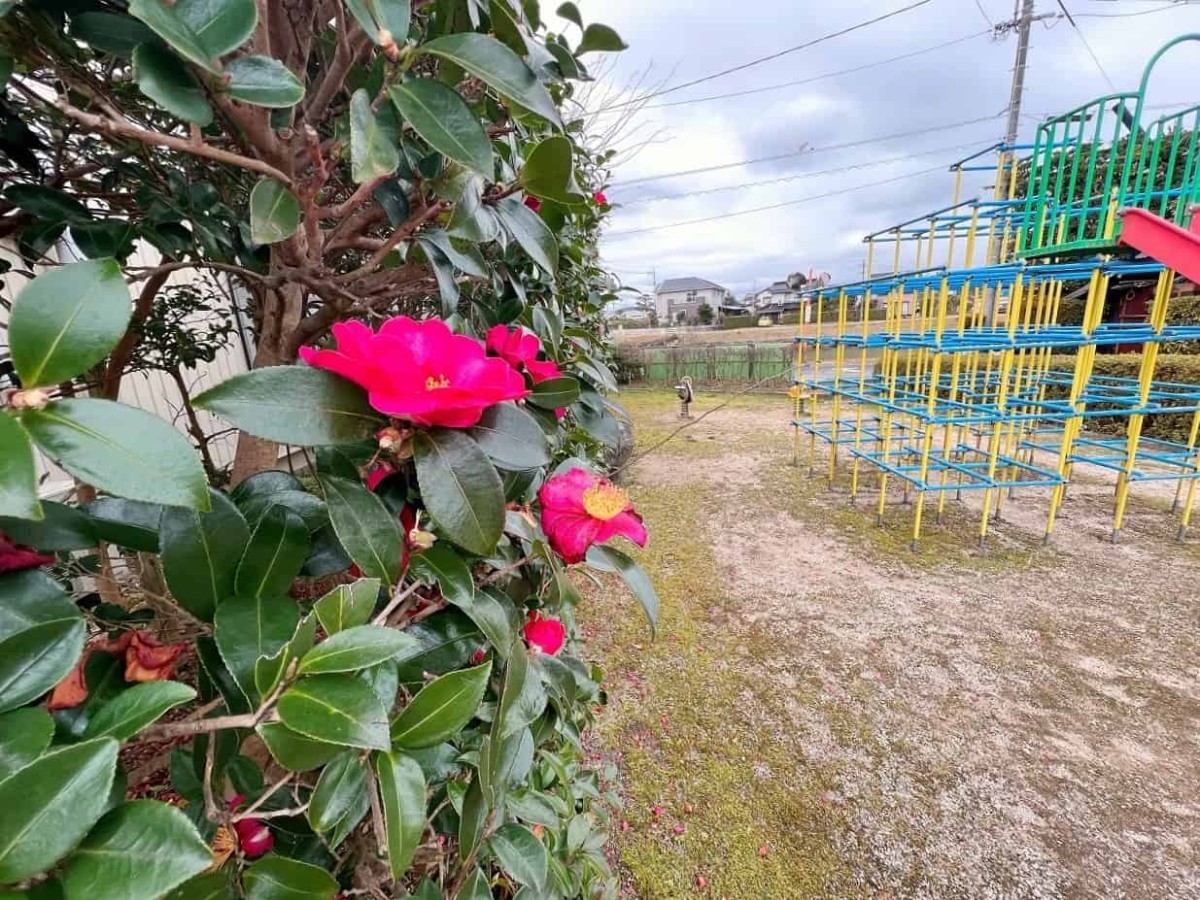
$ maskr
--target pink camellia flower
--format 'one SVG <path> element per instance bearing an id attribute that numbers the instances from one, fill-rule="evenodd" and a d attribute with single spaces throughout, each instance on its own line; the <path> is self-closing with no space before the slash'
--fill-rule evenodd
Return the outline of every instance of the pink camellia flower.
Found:
<path id="1" fill-rule="evenodd" d="M 232 824 L 237 837 L 238 844 L 247 858 L 253 859 L 264 855 L 273 848 L 275 841 L 274 836 L 264 821 L 254 818 L 240 819 Z M 244 803 L 245 796 L 238 794 L 230 802 L 230 808 L 235 811 Z"/>
<path id="2" fill-rule="evenodd" d="M 552 547 L 568 563 L 582 562 L 591 544 L 601 543 L 616 535 L 622 535 L 639 546 L 645 546 L 648 536 L 641 517 L 635 512 L 627 494 L 608 480 L 576 467 L 547 481 L 538 492 L 542 510 L 542 526 Z"/>
<path id="3" fill-rule="evenodd" d="M 482 344 L 473 338 L 456 334 L 440 319 L 417 321 L 403 315 L 385 321 L 377 333 L 359 321 L 335 324 L 332 329 L 338 349 L 300 348 L 300 354 L 307 364 L 333 372 L 367 389 L 371 405 L 380 412 L 427 427 L 469 428 L 477 424 L 486 408 L 503 401 L 521 399 L 529 394 L 520 375 L 502 360 L 488 357 Z"/>
<path id="4" fill-rule="evenodd" d="M 593 196 L 594 201 L 597 205 L 602 206 L 607 205 L 608 203 L 606 196 L 603 192 L 596 191 Z"/>
<path id="5" fill-rule="evenodd" d="M 485 336 L 486 349 L 505 361 L 514 369 L 519 370 L 538 360 L 538 356 L 542 349 L 541 341 L 536 335 L 520 326 L 511 327 L 503 325 L 497 325 L 490 329 Z"/>
<path id="6" fill-rule="evenodd" d="M 539 213 L 542 205 L 540 198 L 528 195 L 524 199 L 524 205 L 536 213 Z"/>
<path id="7" fill-rule="evenodd" d="M 56 561 L 54 556 L 42 554 L 23 546 L 15 544 L 4 534 L 0 532 L 0 574 L 15 571 L 51 564 Z"/>
<path id="8" fill-rule="evenodd" d="M 557 363 L 551 360 L 534 360 L 525 364 L 526 368 L 531 376 L 534 383 L 537 384 L 552 379 L 564 376 Z"/>
<path id="9" fill-rule="evenodd" d="M 527 622 L 523 630 L 525 639 L 531 648 L 551 656 L 556 655 L 564 645 L 566 637 L 566 629 L 562 622 L 555 618 L 544 618 L 536 611 L 530 611 Z"/>

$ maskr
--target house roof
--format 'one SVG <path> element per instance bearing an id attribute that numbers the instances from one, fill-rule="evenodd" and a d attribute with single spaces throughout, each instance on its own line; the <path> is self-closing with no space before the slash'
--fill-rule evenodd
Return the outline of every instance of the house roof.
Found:
<path id="1" fill-rule="evenodd" d="M 657 293 L 679 292 L 680 291 L 717 290 L 724 292 L 726 289 L 719 285 L 701 278 L 691 277 L 665 279 L 657 288 Z"/>

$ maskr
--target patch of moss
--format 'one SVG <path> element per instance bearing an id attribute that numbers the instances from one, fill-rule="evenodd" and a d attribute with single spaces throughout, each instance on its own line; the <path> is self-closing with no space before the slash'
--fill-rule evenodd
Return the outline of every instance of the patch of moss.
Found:
<path id="1" fill-rule="evenodd" d="M 835 784 L 836 772 L 804 757 L 788 727 L 787 703 L 822 704 L 819 684 L 801 684 L 785 691 L 765 676 L 763 662 L 782 649 L 771 636 L 753 628 L 731 628 L 725 623 L 728 599 L 706 535 L 706 515 L 718 500 L 705 485 L 692 483 L 678 488 L 636 488 L 635 501 L 652 534 L 650 547 L 637 555 L 657 587 L 662 607 L 659 640 L 648 641 L 643 618 L 626 605 L 619 587 L 588 591 L 589 601 L 580 615 L 598 631 L 592 648 L 599 651 L 613 702 L 601 720 L 600 740 L 620 763 L 628 829 L 615 834 L 620 862 L 638 895 L 646 900 L 703 896 L 751 900 L 763 898 L 856 897 L 863 895 L 836 843 L 846 825 L 823 797 Z M 844 740 L 862 746 L 862 723 L 846 723 Z M 628 613 L 616 616 L 610 606 L 616 601 Z"/>

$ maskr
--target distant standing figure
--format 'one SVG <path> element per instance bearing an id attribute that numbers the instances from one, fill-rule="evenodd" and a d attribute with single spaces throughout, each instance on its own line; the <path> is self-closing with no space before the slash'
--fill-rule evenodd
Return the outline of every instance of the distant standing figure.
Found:
<path id="1" fill-rule="evenodd" d="M 694 395 L 692 384 L 691 376 L 684 376 L 679 384 L 675 385 L 675 389 L 680 399 L 680 418 L 687 419 L 692 418 L 689 411 L 689 405 L 693 401 Z"/>

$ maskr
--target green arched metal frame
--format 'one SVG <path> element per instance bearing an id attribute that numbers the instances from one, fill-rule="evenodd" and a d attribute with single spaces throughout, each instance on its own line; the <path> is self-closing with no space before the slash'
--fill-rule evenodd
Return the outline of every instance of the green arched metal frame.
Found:
<path id="1" fill-rule="evenodd" d="M 1126 207 L 1143 208 L 1186 228 L 1192 205 L 1200 200 L 1200 104 L 1153 120 L 1143 129 L 1147 89 L 1155 66 L 1169 50 L 1185 42 L 1200 42 L 1200 33 L 1188 33 L 1169 41 L 1150 58 L 1137 91 L 1109 94 L 1046 121 L 1039 127 L 1033 153 L 1029 159 L 1024 211 L 1018 234 L 1017 255 L 1024 259 L 1116 252 L 1121 224 L 1117 211 Z"/>

